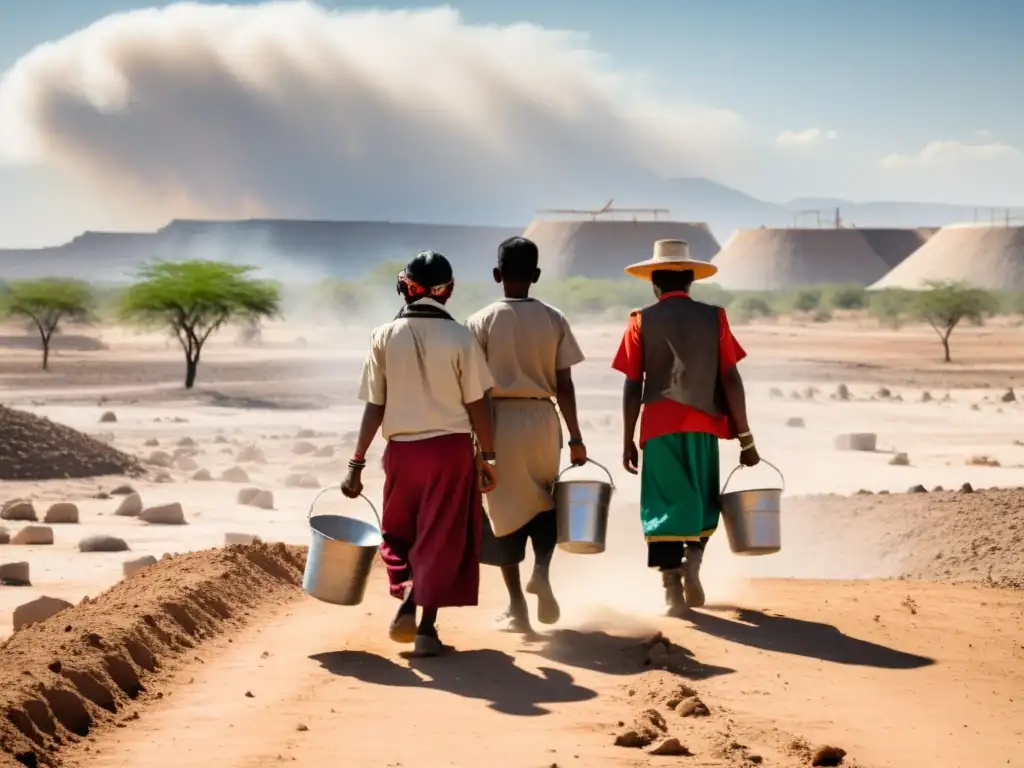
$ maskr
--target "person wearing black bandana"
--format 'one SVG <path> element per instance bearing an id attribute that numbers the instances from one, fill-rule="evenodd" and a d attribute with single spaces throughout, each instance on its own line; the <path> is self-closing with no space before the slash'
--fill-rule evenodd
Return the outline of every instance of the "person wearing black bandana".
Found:
<path id="1" fill-rule="evenodd" d="M 445 307 L 456 285 L 449 261 L 437 252 L 423 252 L 414 257 L 398 277 L 397 290 L 405 303 L 394 320 L 373 330 L 358 395 L 366 403 L 357 442 L 342 489 L 348 497 L 357 497 L 363 490 L 361 475 L 367 451 L 379 429 L 388 443 L 383 455 L 384 477 L 381 555 L 387 569 L 391 594 L 401 602 L 388 630 L 393 641 L 414 644 L 416 655 L 433 656 L 444 650 L 435 624 L 439 608 L 478 605 L 483 506 L 481 493 L 487 493 L 498 484 L 489 393 L 493 383 L 483 351 L 470 330 L 454 320 Z"/>

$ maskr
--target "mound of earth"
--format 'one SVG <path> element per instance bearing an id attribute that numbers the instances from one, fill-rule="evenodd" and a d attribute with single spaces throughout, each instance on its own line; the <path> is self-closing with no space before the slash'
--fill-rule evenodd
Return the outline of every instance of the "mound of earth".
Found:
<path id="1" fill-rule="evenodd" d="M 142 472 L 136 459 L 80 432 L 29 413 L 0 406 L 0 480 L 42 480 L 92 477 L 106 475 L 136 475 Z"/>
<path id="2" fill-rule="evenodd" d="M 754 565 L 758 574 L 799 578 L 902 578 L 950 583 L 973 583 L 1024 590 L 1024 489 L 992 489 L 967 493 L 958 490 L 900 494 L 863 494 L 850 497 L 814 496 L 783 499 L 783 551 Z"/>
<path id="3" fill-rule="evenodd" d="M 305 551 L 280 545 L 254 544 L 169 557 L 141 571 L 92 600 L 88 598 L 46 620 L 18 631 L 0 645 L 0 766 L 13 759 L 23 766 L 63 766 L 60 746 L 80 740 L 105 723 L 125 724 L 136 717 L 134 702 L 157 696 L 162 673 L 195 655 L 193 650 L 207 638 L 242 625 L 258 606 L 277 604 L 297 594 L 304 566 Z"/>

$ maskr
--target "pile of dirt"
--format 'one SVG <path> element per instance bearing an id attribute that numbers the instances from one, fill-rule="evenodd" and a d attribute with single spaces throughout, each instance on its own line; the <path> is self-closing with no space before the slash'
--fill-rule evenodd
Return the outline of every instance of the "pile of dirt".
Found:
<path id="1" fill-rule="evenodd" d="M 0 406 L 0 480 L 42 480 L 92 477 L 106 475 L 137 475 L 143 472 L 136 459 L 80 432 L 29 413 Z"/>
<path id="2" fill-rule="evenodd" d="M 110 723 L 122 725 L 136 718 L 136 703 L 157 695 L 161 676 L 181 659 L 192 659 L 190 651 L 214 635 L 240 627 L 255 608 L 278 604 L 298 594 L 305 557 L 305 550 L 277 545 L 254 544 L 167 557 L 100 595 L 17 632 L 0 645 L 0 766 L 13 757 L 21 766 L 63 766 L 60 747 L 86 739 L 96 728 Z"/>
<path id="3" fill-rule="evenodd" d="M 787 498 L 783 501 L 783 551 L 756 564 L 757 574 L 798 578 L 902 578 L 949 583 L 970 583 L 1024 590 L 1024 489 L 991 489 L 975 491 L 936 491 L 899 494 L 859 494 L 848 498 L 834 495 Z"/>

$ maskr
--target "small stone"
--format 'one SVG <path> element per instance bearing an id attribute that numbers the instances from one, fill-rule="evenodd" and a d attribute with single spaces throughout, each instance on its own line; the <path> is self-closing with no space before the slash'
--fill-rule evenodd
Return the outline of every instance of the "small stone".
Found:
<path id="1" fill-rule="evenodd" d="M 143 510 L 138 517 L 144 522 L 152 524 L 173 525 L 181 525 L 186 524 L 181 503 L 171 503 L 152 507 Z"/>
<path id="2" fill-rule="evenodd" d="M 317 446 L 311 443 L 303 441 L 295 443 L 292 449 L 292 452 L 297 455 L 304 455 L 316 452 Z"/>
<path id="3" fill-rule="evenodd" d="M 134 488 L 130 485 L 125 484 L 117 487 L 110 491 L 110 495 L 121 495 L 125 496 L 130 495 L 135 493 Z"/>
<path id="4" fill-rule="evenodd" d="M 880 399 L 889 399 L 892 395 L 891 391 L 887 388 L 883 386 L 879 388 L 876 392 L 876 397 Z"/>
<path id="5" fill-rule="evenodd" d="M 974 492 L 973 486 L 968 482 L 964 482 L 960 489 L 961 493 L 969 494 Z"/>
<path id="6" fill-rule="evenodd" d="M 177 469 L 188 472 L 191 471 L 195 471 L 199 469 L 199 464 L 192 458 L 187 456 L 183 456 L 177 459 L 176 465 Z"/>
<path id="7" fill-rule="evenodd" d="M 268 510 L 274 509 L 274 501 L 272 493 L 269 491 L 256 488 L 244 488 L 239 491 L 237 502 L 242 505 Z"/>
<path id="8" fill-rule="evenodd" d="M 111 411 L 106 411 L 101 415 L 100 420 L 99 418 L 100 423 L 112 423 L 117 422 L 117 418 L 115 413 Z"/>
<path id="9" fill-rule="evenodd" d="M 921 484 L 917 484 L 909 488 L 907 492 L 913 494 L 918 494 L 927 493 L 927 489 Z"/>
<path id="10" fill-rule="evenodd" d="M 907 453 L 900 452 L 895 454 L 888 462 L 890 465 L 897 466 L 910 466 L 910 461 Z"/>
<path id="11" fill-rule="evenodd" d="M 132 492 L 123 499 L 115 511 L 115 516 L 132 517 L 136 517 L 143 511 L 143 505 L 141 497 L 138 493 Z"/>
<path id="12" fill-rule="evenodd" d="M 146 555 L 141 557 L 125 561 L 122 565 L 123 578 L 130 578 L 143 569 L 158 562 L 154 556 L 150 555 Z"/>
<path id="13" fill-rule="evenodd" d="M 296 730 L 300 732 L 305 732 L 309 730 L 308 726 L 304 724 L 300 723 L 296 726 Z"/>
<path id="14" fill-rule="evenodd" d="M 786 422 L 786 426 L 793 428 L 805 428 L 805 422 L 803 418 L 799 417 L 790 417 Z"/>
<path id="15" fill-rule="evenodd" d="M 29 546 L 38 545 L 52 545 L 54 542 L 54 536 L 52 528 L 46 526 L 36 525 L 28 525 L 23 528 L 14 535 L 11 540 L 11 545 L 25 545 Z"/>
<path id="16" fill-rule="evenodd" d="M 159 443 L 158 439 L 154 438 L 150 438 L 145 440 L 143 444 L 144 447 L 158 447 Z"/>
<path id="17" fill-rule="evenodd" d="M 79 511 L 76 504 L 68 502 L 59 502 L 50 506 L 44 516 L 43 522 L 49 524 L 75 524 L 79 523 Z"/>
<path id="18" fill-rule="evenodd" d="M 22 586 L 31 586 L 30 577 L 30 567 L 28 562 L 11 562 L 0 564 L 0 584 L 13 587 Z"/>
<path id="19" fill-rule="evenodd" d="M 838 386 L 836 391 L 834 395 L 835 399 L 843 401 L 848 401 L 851 397 L 849 389 L 846 384 L 841 383 Z"/>
<path id="20" fill-rule="evenodd" d="M 163 451 L 152 451 L 145 461 L 149 465 L 165 468 L 171 467 L 173 463 L 173 457 L 169 454 Z"/>
<path id="21" fill-rule="evenodd" d="M 228 442 L 228 438 L 223 434 L 219 434 L 214 437 L 214 443 L 221 444 Z"/>
<path id="22" fill-rule="evenodd" d="M 769 397 L 772 399 L 782 399 L 784 396 L 783 391 L 777 387 L 772 387 L 769 391 Z"/>
<path id="23" fill-rule="evenodd" d="M 333 457 L 335 453 L 335 449 L 331 445 L 326 445 L 321 447 L 315 452 L 314 456 L 318 458 L 329 458 Z"/>
<path id="24" fill-rule="evenodd" d="M 72 607 L 72 604 L 64 600 L 43 595 L 36 599 L 17 607 L 13 613 L 13 629 L 17 631 L 29 625 L 44 621 L 66 609 Z"/>
<path id="25" fill-rule="evenodd" d="M 833 768 L 841 765 L 846 755 L 845 750 L 834 746 L 824 745 L 816 749 L 813 753 L 811 761 L 812 766 L 830 767 Z"/>
<path id="26" fill-rule="evenodd" d="M 223 471 L 221 475 L 221 480 L 240 483 L 249 482 L 249 475 L 245 470 L 236 466 Z"/>
<path id="27" fill-rule="evenodd" d="M 21 499 L 13 499 L 4 503 L 0 510 L 0 519 L 11 521 L 28 522 L 36 522 L 38 518 L 33 502 Z"/>
<path id="28" fill-rule="evenodd" d="M 1001 402 L 1008 403 L 1015 402 L 1017 399 L 1013 388 L 1011 386 L 1008 391 L 1001 396 Z"/>
<path id="29" fill-rule="evenodd" d="M 617 735 L 614 742 L 615 746 L 627 748 L 642 748 L 648 746 L 654 739 L 654 735 L 640 732 L 635 730 L 628 730 L 618 735 Z"/>
<path id="30" fill-rule="evenodd" d="M 937 493 L 944 492 L 944 487 L 940 485 L 936 485 L 932 490 L 933 493 Z"/>
<path id="31" fill-rule="evenodd" d="M 153 478 L 154 482 L 163 484 L 170 483 L 174 482 L 174 479 L 168 472 L 162 471 L 156 474 Z"/>
<path id="32" fill-rule="evenodd" d="M 206 469 L 200 469 L 191 477 L 195 481 L 210 481 L 213 479 L 211 473 Z"/>
<path id="33" fill-rule="evenodd" d="M 651 755 L 668 756 L 688 756 L 692 753 L 676 738 L 670 737 L 663 741 L 650 752 Z"/>
<path id="34" fill-rule="evenodd" d="M 695 696 L 682 700 L 675 708 L 675 712 L 682 717 L 705 717 L 710 715 L 709 709 L 700 698 Z"/>
<path id="35" fill-rule="evenodd" d="M 851 451 L 872 452 L 876 450 L 877 444 L 877 435 L 873 433 L 854 433 L 850 434 L 842 434 L 835 437 L 834 441 L 835 449 L 843 451 Z"/>
<path id="36" fill-rule="evenodd" d="M 128 551 L 129 547 L 124 540 L 117 537 L 106 535 L 94 535 L 83 538 L 78 545 L 78 550 L 83 553 L 107 553 Z"/>
<path id="37" fill-rule="evenodd" d="M 856 491 L 855 495 L 873 495 L 873 492 L 869 490 L 865 489 L 858 489 L 860 490 Z"/>
<path id="38" fill-rule="evenodd" d="M 182 447 L 194 447 L 196 444 L 194 440 L 190 437 L 186 436 L 177 441 L 177 446 Z"/>
<path id="39" fill-rule="evenodd" d="M 0 545 L 10 544 L 10 535 L 8 530 L 0 525 Z"/>
<path id="40" fill-rule="evenodd" d="M 316 489 L 320 488 L 320 484 L 317 478 L 311 474 L 307 473 L 297 473 L 288 475 L 284 480 L 285 487 L 294 488 L 301 488 Z"/>
<path id="41" fill-rule="evenodd" d="M 250 698 L 254 698 L 254 694 L 250 691 L 246 691 L 245 693 L 245 697 Z"/>
<path id="42" fill-rule="evenodd" d="M 970 466 L 999 467 L 1000 463 L 998 460 L 992 459 L 987 456 L 973 456 L 967 460 L 966 464 Z"/>
<path id="43" fill-rule="evenodd" d="M 263 452 L 258 448 L 254 446 L 246 446 L 237 454 L 237 460 L 241 462 L 249 462 L 264 463 L 266 460 Z"/>
<path id="44" fill-rule="evenodd" d="M 926 403 L 930 402 L 934 399 L 929 391 L 924 391 L 921 396 L 920 400 L 922 403 Z"/>
<path id="45" fill-rule="evenodd" d="M 296 439 L 302 440 L 303 439 L 308 439 L 317 437 L 318 435 L 316 431 L 311 429 L 300 429 L 296 435 Z"/>

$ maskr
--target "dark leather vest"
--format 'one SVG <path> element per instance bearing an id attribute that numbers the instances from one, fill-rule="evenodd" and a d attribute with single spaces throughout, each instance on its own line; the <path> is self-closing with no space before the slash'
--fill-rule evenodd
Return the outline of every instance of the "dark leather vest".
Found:
<path id="1" fill-rule="evenodd" d="M 640 311 L 640 333 L 642 342 L 644 366 L 643 404 L 651 403 L 666 399 L 695 408 L 713 416 L 720 416 L 727 413 L 719 372 L 719 308 L 679 296 L 666 298 Z"/>

